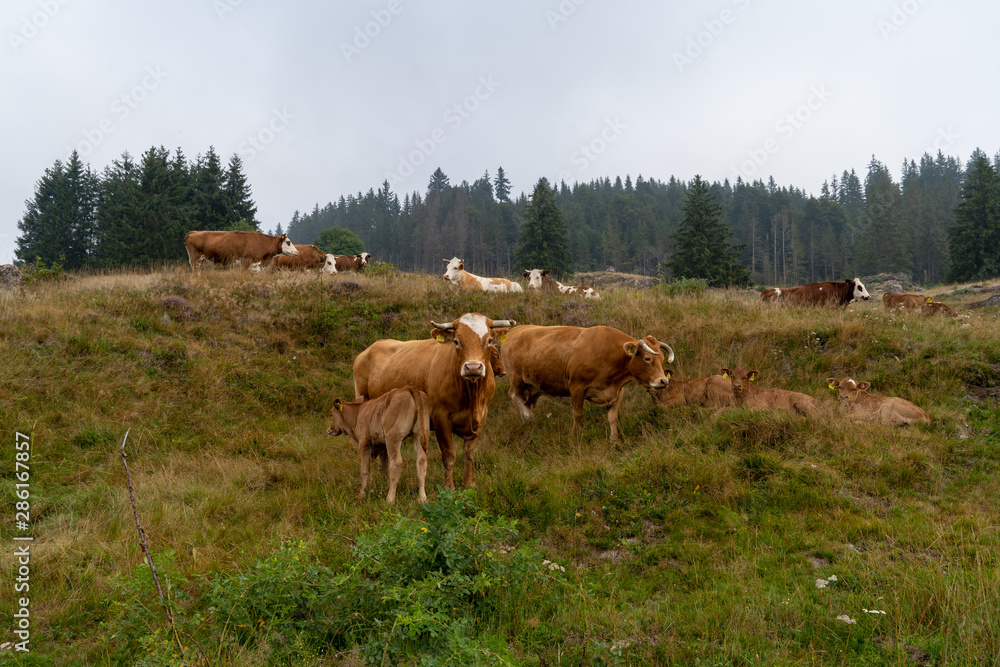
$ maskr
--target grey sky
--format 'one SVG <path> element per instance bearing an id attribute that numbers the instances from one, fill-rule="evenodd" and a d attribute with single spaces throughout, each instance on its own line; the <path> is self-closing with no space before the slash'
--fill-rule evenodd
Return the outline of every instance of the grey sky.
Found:
<path id="1" fill-rule="evenodd" d="M 0 19 L 5 158 L 0 169 L 0 264 L 12 261 L 18 221 L 43 171 L 75 147 L 98 172 L 127 150 L 136 158 L 151 146 L 180 147 L 191 161 L 212 144 L 225 162 L 235 152 L 243 158 L 264 229 L 287 223 L 293 213 L 390 181 L 398 194 L 426 188 L 430 173 L 440 166 L 455 184 L 504 167 L 515 193 L 529 191 L 540 176 L 569 183 L 625 174 L 650 178 L 763 178 L 818 194 L 823 180 L 852 167 L 863 180 L 872 154 L 899 176 L 901 162 L 939 149 L 964 161 L 977 146 L 993 155 L 1000 147 L 1000 52 L 995 45 L 1000 3 L 971 0 L 852 0 L 820 3 L 785 0 L 720 0 L 698 3 L 591 0 L 478 2 L 397 0 L 334 3 L 248 0 L 179 0 L 168 3 L 67 0 L 6 0 Z"/>

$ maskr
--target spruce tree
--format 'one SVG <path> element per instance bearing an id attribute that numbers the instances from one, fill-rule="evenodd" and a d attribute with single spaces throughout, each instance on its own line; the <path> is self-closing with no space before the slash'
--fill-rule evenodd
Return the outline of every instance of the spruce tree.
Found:
<path id="1" fill-rule="evenodd" d="M 450 186 L 449 180 L 440 167 L 433 172 L 428 185 L 428 195 L 432 192 L 444 193 Z"/>
<path id="2" fill-rule="evenodd" d="M 495 197 L 498 202 L 509 202 L 511 187 L 509 180 L 505 177 L 505 172 L 502 167 L 498 167 L 497 173 L 494 182 Z"/>
<path id="3" fill-rule="evenodd" d="M 515 268 L 518 272 L 533 269 L 547 269 L 557 277 L 563 277 L 571 271 L 572 259 L 567 249 L 568 245 L 567 231 L 560 211 L 555 201 L 554 194 L 545 178 L 541 178 L 536 185 L 524 215 L 526 221 L 521 228 L 515 258 Z"/>
<path id="4" fill-rule="evenodd" d="M 887 168 L 873 157 L 869 165 L 869 172 L 865 182 L 865 200 L 862 212 L 857 257 L 859 271 L 866 273 L 903 271 L 909 273 L 912 269 L 912 254 L 909 243 L 910 235 L 904 220 L 900 187 L 893 180 Z"/>
<path id="5" fill-rule="evenodd" d="M 731 229 L 724 221 L 723 205 L 715 201 L 709 190 L 708 184 L 697 174 L 688 191 L 683 207 L 684 217 L 672 238 L 676 250 L 666 264 L 674 278 L 694 278 L 706 280 L 709 285 L 714 287 L 733 286 L 746 286 L 751 282 L 748 268 L 738 263 L 743 246 L 736 246 L 729 241 Z"/>
<path id="6" fill-rule="evenodd" d="M 955 209 L 956 225 L 948 230 L 951 261 L 947 279 L 952 282 L 973 281 L 1000 275 L 1000 176 L 997 169 L 984 152 L 976 148 L 967 166 L 958 204 Z"/>
<path id="7" fill-rule="evenodd" d="M 251 196 L 251 190 L 247 178 L 243 172 L 243 164 L 241 159 L 235 152 L 230 159 L 222 189 L 226 200 L 228 223 L 227 227 L 232 229 L 234 225 L 243 222 L 248 224 L 254 230 L 260 229 L 256 218 L 257 208 Z"/>

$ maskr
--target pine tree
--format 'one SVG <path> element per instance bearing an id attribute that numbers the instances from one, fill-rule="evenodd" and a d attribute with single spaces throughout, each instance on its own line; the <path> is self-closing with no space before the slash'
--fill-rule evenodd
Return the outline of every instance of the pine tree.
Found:
<path id="1" fill-rule="evenodd" d="M 242 222 L 248 223 L 251 228 L 255 230 L 259 228 L 259 224 L 256 218 L 257 208 L 252 198 L 251 191 L 247 178 L 243 172 L 243 164 L 241 159 L 235 152 L 230 159 L 228 167 L 222 187 L 227 209 L 228 227 L 233 229 L 233 225 Z"/>
<path id="2" fill-rule="evenodd" d="M 226 230 L 232 222 L 229 215 L 228 200 L 223 190 L 225 178 L 218 156 L 211 145 L 205 156 L 198 156 L 197 162 L 192 171 L 194 215 L 196 228 L 200 230 Z"/>
<path id="3" fill-rule="evenodd" d="M 865 182 L 865 201 L 861 219 L 860 243 L 857 249 L 858 268 L 862 273 L 912 271 L 912 253 L 909 242 L 910 234 L 904 222 L 900 187 L 893 180 L 887 168 L 873 157 L 869 165 L 869 172 Z"/>
<path id="4" fill-rule="evenodd" d="M 433 172 L 428 185 L 428 195 L 432 192 L 444 193 L 450 186 L 449 180 L 440 167 Z"/>
<path id="5" fill-rule="evenodd" d="M 536 185 L 524 215 L 526 221 L 521 228 L 515 258 L 515 266 L 518 271 L 538 268 L 547 269 L 557 277 L 563 277 L 571 271 L 572 259 L 567 249 L 568 245 L 567 231 L 560 210 L 556 204 L 553 192 L 545 178 L 541 178 Z"/>
<path id="6" fill-rule="evenodd" d="M 509 202 L 511 188 L 509 180 L 506 177 L 505 172 L 502 167 L 498 167 L 497 173 L 494 182 L 494 188 L 496 200 L 499 202 Z"/>
<path id="7" fill-rule="evenodd" d="M 982 150 L 976 148 L 967 166 L 958 204 L 955 209 L 956 225 L 948 230 L 951 261 L 947 279 L 952 282 L 962 282 L 994 277 L 1000 275 L 1000 176 L 996 167 Z"/>
<path id="8" fill-rule="evenodd" d="M 684 217 L 673 237 L 675 251 L 666 264 L 674 278 L 696 278 L 706 280 L 710 286 L 747 286 L 750 282 L 749 270 L 738 263 L 743 246 L 735 246 L 729 240 L 731 229 L 724 221 L 723 206 L 712 198 L 708 185 L 697 174 L 689 189 L 683 207 Z"/>
<path id="9" fill-rule="evenodd" d="M 100 200 L 99 177 L 82 164 L 77 151 L 73 151 L 67 163 L 57 160 L 37 184 L 34 199 L 26 201 L 26 212 L 17 225 L 21 233 L 16 242 L 15 254 L 21 261 L 32 262 L 37 259 L 46 264 L 58 262 L 68 269 L 82 267 L 91 260 L 96 240 L 96 215 Z"/>

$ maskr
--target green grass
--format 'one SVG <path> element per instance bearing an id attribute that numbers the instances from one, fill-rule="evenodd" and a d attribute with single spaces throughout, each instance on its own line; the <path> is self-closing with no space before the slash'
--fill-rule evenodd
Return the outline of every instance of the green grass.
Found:
<path id="1" fill-rule="evenodd" d="M 194 663 L 198 646 L 210 665 L 356 664 L 392 660 L 450 664 L 907 665 L 917 649 L 933 664 L 996 664 L 1000 659 L 1000 403 L 1000 347 L 994 308 L 953 319 L 884 314 L 874 301 L 841 309 L 765 308 L 754 290 L 606 291 L 597 303 L 544 294 L 494 295 L 457 292 L 438 278 L 385 272 L 375 276 L 256 275 L 222 270 L 196 276 L 180 267 L 146 274 L 75 275 L 0 296 L 0 419 L 12 444 L 15 430 L 31 434 L 31 655 L 0 652 L 0 663 L 51 665 L 177 664 L 180 660 L 143 562 L 118 449 L 127 428 L 129 462 L 140 517 Z M 587 405 L 581 437 L 571 437 L 569 401 L 541 398 L 533 422 L 521 423 L 500 378 L 478 451 L 474 501 L 483 513 L 446 542 L 476 554 L 468 577 L 483 594 L 464 590 L 440 603 L 398 564 L 373 577 L 352 540 L 393 555 L 412 547 L 413 526 L 452 521 L 421 510 L 407 445 L 396 507 L 384 506 L 386 482 L 376 474 L 366 500 L 357 503 L 358 466 L 348 440 L 324 434 L 334 397 L 353 398 L 352 358 L 374 340 L 423 338 L 432 325 L 470 311 L 532 324 L 606 324 L 668 342 L 678 355 L 672 371 L 681 380 L 740 365 L 760 371 L 759 385 L 803 391 L 821 400 L 821 420 L 732 409 L 662 409 L 632 385 L 619 413 L 623 442 L 611 444 L 604 411 Z M 832 376 L 871 381 L 873 393 L 902 396 L 929 410 L 935 424 L 898 430 L 843 420 L 825 380 Z M 411 636 L 346 621 L 336 599 L 369 600 L 352 586 L 401 581 L 375 595 L 400 602 L 350 611 L 414 630 Z M 264 590 L 274 612 L 252 631 L 226 621 L 241 593 Z M 488 579 L 489 559 L 503 543 L 521 584 L 515 590 Z M 15 572 L 13 498 L 0 528 L 3 572 Z M 432 438 L 427 481 L 432 508 L 439 506 L 443 468 Z M 567 569 L 537 583 L 543 557 Z M 13 610 L 16 594 L 4 576 L 0 607 Z M 6 447 L 6 487 L 13 490 L 13 447 Z M 378 636 L 396 653 L 375 655 Z"/>

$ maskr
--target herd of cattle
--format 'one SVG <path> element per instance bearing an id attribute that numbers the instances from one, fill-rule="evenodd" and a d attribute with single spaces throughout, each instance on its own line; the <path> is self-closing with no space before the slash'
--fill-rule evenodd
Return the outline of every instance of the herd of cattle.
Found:
<path id="1" fill-rule="evenodd" d="M 365 494 L 372 459 L 377 458 L 390 481 L 386 502 L 393 503 L 402 465 L 402 442 L 413 437 L 420 501 L 426 501 L 425 481 L 430 430 L 435 433 L 444 466 L 444 485 L 454 490 L 455 435 L 463 441 L 464 485 L 473 487 L 477 442 L 483 431 L 498 376 L 508 376 L 510 400 L 525 421 L 533 417 L 532 409 L 541 396 L 569 397 L 573 412 L 572 435 L 579 434 L 586 401 L 607 409 L 611 440 L 618 440 L 618 414 L 626 385 L 633 382 L 646 390 L 657 404 L 668 408 L 685 405 L 722 409 L 728 407 L 782 411 L 810 419 L 821 416 L 818 399 L 804 393 L 754 386 L 760 372 L 740 367 L 720 369 L 720 374 L 689 380 L 677 380 L 663 366 L 676 358 L 670 346 L 651 335 L 635 338 L 613 327 L 537 326 L 496 319 L 470 312 L 450 322 L 434 323 L 428 339 L 403 341 L 390 339 L 376 340 L 353 361 L 355 400 L 334 399 L 328 434 L 349 436 L 355 444 L 361 476 L 360 498 Z M 268 236 L 255 232 L 189 232 L 185 239 L 192 271 L 205 260 L 266 270 L 315 269 L 329 273 L 364 269 L 371 255 L 327 256 L 314 246 L 293 245 L 285 236 Z M 849 378 L 827 378 L 827 385 L 838 392 L 840 405 L 850 418 L 895 426 L 932 422 L 929 413 L 906 399 L 868 394 L 870 384 Z M 762 301 L 809 305 L 842 305 L 871 297 L 859 279 L 764 290 Z M 461 258 L 449 259 L 443 278 L 460 288 L 493 292 L 523 292 L 521 284 L 507 279 L 481 277 L 466 271 Z M 886 310 L 919 308 L 925 314 L 954 314 L 951 309 L 924 296 L 886 292 L 882 300 Z M 524 271 L 529 287 L 600 299 L 596 291 L 584 285 L 566 286 L 550 278 L 547 270 Z"/>

